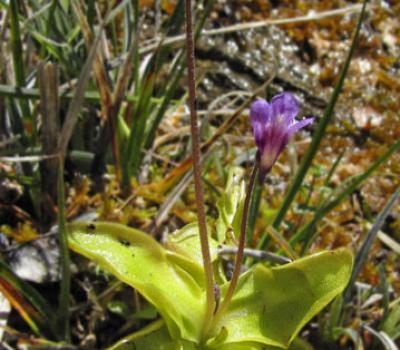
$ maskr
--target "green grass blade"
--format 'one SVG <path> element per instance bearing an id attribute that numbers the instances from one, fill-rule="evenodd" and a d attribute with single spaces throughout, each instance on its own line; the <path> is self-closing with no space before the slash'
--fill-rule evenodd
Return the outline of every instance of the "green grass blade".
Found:
<path id="1" fill-rule="evenodd" d="M 22 99 L 31 99 L 35 100 L 40 98 L 40 93 L 38 89 L 34 88 L 21 88 L 14 86 L 10 85 L 6 85 L 0 84 L 0 95 L 7 97 L 16 97 Z M 90 90 L 92 91 L 86 91 L 83 96 L 86 101 L 93 102 L 97 102 L 101 99 L 98 91 Z M 66 92 L 60 89 L 59 94 L 59 98 L 65 100 L 70 100 L 74 98 L 75 94 L 76 93 Z M 133 95 L 128 94 L 124 96 L 125 101 L 134 102 L 139 99 Z M 162 99 L 154 97 L 151 99 L 152 103 L 160 103 Z"/>
<path id="2" fill-rule="evenodd" d="M 184 51 L 181 51 L 175 61 L 171 69 L 168 81 L 171 83 L 165 85 L 165 89 L 160 90 L 160 94 L 162 97 L 162 101 L 154 117 L 149 120 L 148 132 L 145 138 L 144 145 L 145 149 L 150 149 L 154 142 L 157 129 L 165 113 L 169 106 L 178 86 L 178 84 L 184 72 L 185 65 L 184 58 Z M 167 30 L 166 36 L 174 35 L 177 34 L 183 22 L 184 18 L 183 14 L 184 12 L 184 2 L 180 0 L 177 5 L 171 17 L 166 26 Z M 163 48 L 164 55 L 170 53 L 170 48 Z M 161 59 L 159 63 L 162 63 Z"/>
<path id="3" fill-rule="evenodd" d="M 326 189 L 329 188 L 329 184 L 337 168 L 341 162 L 346 151 L 346 149 L 344 149 L 338 156 L 333 164 L 329 170 L 329 171 L 323 182 L 322 189 Z M 322 207 L 331 197 L 332 196 L 328 196 L 328 198 L 325 198 L 325 191 L 321 190 L 320 191 L 317 201 L 316 199 L 316 207 Z M 329 194 L 331 195 L 332 194 L 332 190 L 330 190 Z M 309 200 L 306 205 L 308 208 L 309 202 Z M 311 197 L 311 192 L 309 199 L 310 201 Z"/>
<path id="4" fill-rule="evenodd" d="M 123 10 L 123 8 L 127 6 L 131 0 L 124 0 L 120 2 L 110 11 L 105 20 L 105 24 L 107 25 L 111 23 L 109 22 L 112 22 L 119 13 L 119 12 Z"/>
<path id="5" fill-rule="evenodd" d="M 107 348 L 106 350 L 119 350 L 124 349 L 127 345 L 132 343 L 137 339 L 139 339 L 156 331 L 160 329 L 165 325 L 165 322 L 161 319 L 157 319 L 159 320 L 154 321 L 148 325 L 130 335 L 126 336 L 119 340 L 114 344 Z"/>
<path id="6" fill-rule="evenodd" d="M 102 24 L 96 37 L 94 40 L 85 63 L 80 73 L 75 93 L 73 98 L 70 102 L 64 124 L 62 128 L 59 144 L 59 150 L 64 154 L 66 150 L 74 128 L 79 116 L 80 109 L 82 105 L 84 98 L 84 92 L 89 82 L 91 70 L 95 59 L 98 46 L 100 42 L 103 26 Z"/>
<path id="7" fill-rule="evenodd" d="M 334 108 L 342 88 L 358 39 L 361 26 L 365 13 L 367 0 L 365 0 L 362 9 L 348 54 L 337 84 L 335 88 L 322 118 L 319 123 L 314 135 L 311 143 L 306 153 L 303 158 L 295 177 L 294 178 L 289 187 L 286 195 L 275 219 L 274 218 L 273 226 L 278 229 L 284 217 L 295 197 L 300 188 L 304 178 L 306 175 L 325 133 L 327 127 L 333 116 Z M 259 244 L 259 248 L 264 248 L 267 236 L 266 235 L 261 238 Z"/>
<path id="8" fill-rule="evenodd" d="M 323 186 L 323 187 L 327 187 L 329 184 L 337 168 L 341 162 L 346 151 L 346 149 L 343 149 L 338 156 L 330 169 L 324 181 Z"/>
<path id="9" fill-rule="evenodd" d="M 17 86 L 21 87 L 25 87 L 25 71 L 23 57 L 23 51 L 21 38 L 21 34 L 18 15 L 18 4 L 16 0 L 11 0 L 9 4 L 9 8 L 11 31 L 11 43 L 14 72 L 15 79 Z M 29 120 L 32 124 L 33 136 L 36 132 L 36 128 L 35 121 L 32 119 L 28 103 L 29 102 L 23 101 L 20 104 L 23 116 L 23 118 Z"/>
<path id="10" fill-rule="evenodd" d="M 133 36 L 132 41 L 133 39 L 132 45 L 135 45 L 133 58 L 134 62 L 133 64 L 134 74 L 133 73 L 134 80 L 134 86 L 135 96 L 138 96 L 140 80 L 140 63 L 139 44 L 140 40 L 139 27 L 139 0 L 132 0 L 132 6 L 131 6 L 133 13 Z"/>
<path id="11" fill-rule="evenodd" d="M 23 58 L 23 52 L 21 39 L 21 35 L 18 16 L 18 5 L 16 0 L 11 0 L 9 5 L 10 7 L 9 11 L 10 15 L 11 35 L 11 39 L 13 59 L 14 73 L 15 79 L 18 86 L 25 86 L 25 72 Z"/>
<path id="12" fill-rule="evenodd" d="M 10 115 L 12 129 L 20 138 L 18 146 L 24 149 L 35 145 L 36 126 L 33 119 L 31 118 L 28 101 L 21 101 L 19 104 L 22 116 L 17 107 L 18 102 L 10 98 L 7 102 L 8 108 Z M 8 10 L 8 14 L 10 14 L 11 30 L 11 45 L 15 78 L 17 86 L 17 90 L 25 85 L 25 75 L 22 54 L 22 46 L 19 26 L 17 5 L 15 1 L 11 1 Z M 38 188 L 31 188 L 27 189 L 33 208 L 35 214 L 39 217 L 40 209 Z M 23 163 L 22 166 L 23 174 L 28 177 L 38 178 L 38 171 L 34 172 L 33 169 L 29 163 Z M 27 132 L 24 126 L 24 120 L 29 121 L 32 125 L 32 134 Z"/>
<path id="13" fill-rule="evenodd" d="M 145 148 L 150 149 L 154 142 L 157 129 L 168 108 L 170 105 L 177 88 L 180 80 L 184 71 L 185 65 L 180 65 L 174 77 L 171 77 L 172 80 L 164 94 L 161 104 L 155 116 L 151 122 L 150 125 L 148 134 L 146 135 Z"/>
<path id="14" fill-rule="evenodd" d="M 127 149 L 123 166 L 124 167 L 123 174 L 125 174 L 123 181 L 125 185 L 128 185 L 130 174 L 137 176 L 143 156 L 142 149 L 143 141 L 146 128 L 146 124 L 150 109 L 151 103 L 151 97 L 153 92 L 155 80 L 155 76 L 152 74 L 146 78 L 144 83 L 141 87 L 141 92 L 138 104 L 132 119 L 131 129 L 128 141 Z"/>
<path id="15" fill-rule="evenodd" d="M 369 253 L 373 243 L 380 229 L 385 222 L 386 219 L 397 202 L 400 195 L 400 186 L 392 195 L 387 202 L 385 206 L 379 214 L 374 224 L 368 233 L 359 250 L 355 258 L 355 262 L 350 280 L 345 292 L 345 298 L 349 299 L 351 291 L 362 268 L 365 262 L 368 258 Z"/>
<path id="16" fill-rule="evenodd" d="M 51 0 L 50 7 L 48 13 L 48 15 L 44 23 L 45 31 L 45 37 L 50 39 L 50 35 L 51 27 L 52 29 L 55 25 L 55 19 L 54 14 L 56 9 L 57 1 L 55 0 Z M 43 59 L 45 57 L 46 47 L 42 46 L 40 50 L 40 55 Z M 54 49 L 51 45 L 47 45 L 47 49 L 52 51 L 57 57 L 58 53 L 57 49 Z"/>
<path id="17" fill-rule="evenodd" d="M 132 38 L 132 33 L 133 29 L 132 22 L 132 4 L 130 3 L 126 5 L 126 8 L 124 12 L 124 33 L 123 46 L 123 50 L 124 52 L 128 52 L 133 39 Z"/>
<path id="18" fill-rule="evenodd" d="M 304 241 L 306 246 L 310 241 L 313 234 L 313 230 L 316 224 L 326 215 L 338 205 L 358 187 L 381 165 L 387 161 L 392 154 L 400 149 L 400 140 L 395 143 L 379 158 L 363 173 L 353 178 L 349 185 L 348 185 L 327 204 L 318 209 L 312 221 L 306 225 L 291 238 L 290 242 L 292 246 L 300 241 Z"/>
<path id="19" fill-rule="evenodd" d="M 122 181 L 125 188 L 129 185 L 129 179 L 132 174 L 137 175 L 139 171 L 143 155 L 142 149 L 146 139 L 147 129 L 153 129 L 149 125 L 149 121 L 151 106 L 151 98 L 154 92 L 154 86 L 157 75 L 167 59 L 170 48 L 164 47 L 160 43 L 159 47 L 154 53 L 150 61 L 142 78 L 138 76 L 138 71 L 135 71 L 134 76 L 136 87 L 135 91 L 139 96 L 138 101 L 133 114 L 131 127 L 126 150 L 124 153 L 124 160 L 122 166 Z M 136 44 L 137 38 L 135 38 L 134 45 L 134 56 L 137 60 L 139 54 Z M 138 85 L 139 80 L 144 82 Z M 165 110 L 169 103 L 168 99 Z M 166 97 L 164 94 L 164 102 Z M 162 106 L 166 105 L 163 102 Z M 135 12 L 137 10 L 135 5 Z"/>
<path id="20" fill-rule="evenodd" d="M 327 321 L 323 330 L 324 336 L 324 338 L 330 342 L 334 342 L 335 340 L 334 331 L 340 324 L 342 314 L 343 302 L 343 294 L 340 294 L 331 304 L 329 310 L 328 317 Z"/>
<path id="21" fill-rule="evenodd" d="M 140 39 L 139 26 L 139 0 L 133 0 L 129 7 L 131 14 L 132 22 L 130 26 L 132 28 L 132 32 L 130 45 L 132 45 L 130 50 L 133 62 L 133 82 L 134 100 L 138 103 L 140 102 L 141 88 L 140 66 L 139 43 Z M 130 167 L 130 145 L 133 141 L 131 137 L 133 133 L 132 127 L 133 123 L 129 127 L 129 133 L 127 139 L 119 143 L 121 159 L 120 167 L 122 187 L 126 189 L 130 187 L 130 178 L 131 174 Z M 132 104 L 133 108 L 132 116 L 134 113 L 135 108 L 135 104 Z"/>
<path id="22" fill-rule="evenodd" d="M 15 100 L 11 98 L 7 98 L 5 102 L 6 107 L 8 112 L 10 116 L 10 126 L 16 136 L 17 134 L 21 141 L 17 144 L 23 149 L 29 146 L 29 143 L 25 136 L 23 122 L 19 115 L 17 105 Z M 15 89 L 18 90 L 18 88 Z"/>
<path id="23" fill-rule="evenodd" d="M 158 91 L 159 95 L 162 96 L 162 101 L 156 113 L 152 116 L 149 112 L 154 81 L 156 76 L 162 67 L 171 50 L 169 46 L 162 46 L 162 40 L 154 54 L 146 72 L 145 78 L 140 79 L 145 81 L 145 84 L 138 84 L 138 73 L 135 73 L 136 93 L 140 95 L 139 103 L 136 107 L 133 115 L 130 135 L 128 141 L 128 145 L 124 153 L 122 168 L 122 181 L 125 188 L 129 183 L 130 174 L 136 175 L 139 171 L 143 157 L 142 148 L 148 149 L 152 146 L 157 129 L 177 89 L 179 80 L 183 73 L 185 65 L 184 60 L 185 56 L 183 50 L 175 61 L 174 65 L 168 78 L 169 84 L 166 84 L 164 89 L 161 87 Z M 183 19 L 182 13 L 183 1 L 179 1 L 171 18 L 166 25 L 165 32 L 167 35 L 176 33 L 181 26 Z M 195 39 L 199 37 L 205 20 L 212 9 L 213 1 L 208 1 L 206 8 L 202 13 L 196 26 Z M 130 159 L 130 164 L 127 163 Z"/>
<path id="24" fill-rule="evenodd" d="M 11 270 L 0 258 L 0 290 L 9 300 L 13 306 L 36 334 L 49 337 L 55 339 L 57 338 L 57 334 L 54 328 L 54 324 L 53 313 L 44 299 L 30 284 L 21 279 L 11 271 Z"/>

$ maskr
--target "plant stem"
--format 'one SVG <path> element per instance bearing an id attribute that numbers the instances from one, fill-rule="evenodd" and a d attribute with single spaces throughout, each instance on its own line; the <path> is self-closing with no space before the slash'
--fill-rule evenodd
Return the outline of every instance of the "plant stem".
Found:
<path id="1" fill-rule="evenodd" d="M 195 69 L 194 47 L 193 42 L 192 19 L 192 13 L 191 0 L 185 0 L 186 28 L 186 43 L 188 75 L 189 102 L 190 110 L 190 118 L 192 142 L 192 148 L 193 170 L 198 221 L 202 255 L 205 275 L 206 289 L 206 311 L 204 320 L 205 324 L 203 328 L 204 335 L 208 333 L 207 330 L 213 315 L 215 304 L 214 290 L 213 271 L 211 260 L 207 231 L 206 218 L 204 206 L 204 197 L 201 176 L 201 159 L 200 142 L 198 121 L 196 109 Z"/>
<path id="2" fill-rule="evenodd" d="M 248 184 L 243 210 L 242 217 L 241 226 L 238 249 L 236 257 L 234 269 L 231 281 L 229 285 L 228 289 L 222 302 L 219 308 L 214 316 L 213 325 L 214 327 L 216 325 L 228 306 L 233 296 L 235 289 L 237 285 L 241 270 L 242 261 L 243 261 L 247 227 L 250 205 L 256 177 L 258 168 L 256 161 L 253 168 L 250 180 Z"/>

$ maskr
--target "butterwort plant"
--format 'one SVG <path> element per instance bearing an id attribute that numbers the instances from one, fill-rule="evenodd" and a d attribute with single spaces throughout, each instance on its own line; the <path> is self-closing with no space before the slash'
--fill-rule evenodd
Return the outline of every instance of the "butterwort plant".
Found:
<path id="1" fill-rule="evenodd" d="M 189 224 L 169 236 L 166 242 L 162 244 L 143 231 L 120 224 L 107 222 L 75 222 L 68 225 L 69 245 L 72 250 L 92 260 L 100 267 L 112 273 L 115 277 L 133 288 L 157 310 L 159 316 L 151 323 L 114 344 L 108 349 L 165 350 L 181 349 L 186 350 L 239 350 L 288 349 L 304 325 L 345 289 L 351 274 L 352 254 L 346 249 L 323 252 L 302 258 L 283 265 L 273 265 L 259 261 L 249 267 L 246 272 L 239 274 L 235 288 L 222 272 L 225 264 L 218 250 L 228 240 L 232 241 L 231 232 L 244 201 L 242 180 L 234 178 L 224 192 L 225 200 L 218 203 L 218 225 L 209 225 L 208 239 L 215 283 L 214 289 L 221 295 L 210 318 L 207 313 L 206 283 L 197 222 Z M 217 227 L 221 232 L 219 241 L 215 239 Z M 229 298 L 228 291 L 234 291 Z"/>
<path id="2" fill-rule="evenodd" d="M 256 101 L 251 105 L 250 117 L 259 154 L 246 192 L 242 178 L 231 177 L 218 205 L 219 215 L 215 226 L 208 225 L 207 242 L 212 271 L 214 301 L 211 315 L 207 287 L 207 281 L 198 222 L 191 223 L 168 237 L 167 242 L 162 245 L 145 232 L 114 223 L 101 222 L 91 223 L 80 222 L 69 224 L 69 245 L 75 251 L 95 261 L 98 265 L 114 274 L 117 278 L 136 289 L 148 302 L 156 308 L 160 316 L 144 328 L 120 340 L 108 349 L 167 350 L 171 349 L 194 350 L 210 349 L 223 350 L 237 350 L 290 349 L 302 327 L 345 289 L 351 274 L 353 255 L 346 249 L 322 252 L 279 266 L 273 266 L 264 262 L 254 263 L 246 272 L 241 273 L 248 212 L 252 189 L 258 169 L 265 176 L 293 134 L 298 130 L 312 122 L 312 118 L 297 122 L 294 119 L 300 109 L 294 95 L 283 93 L 273 98 L 271 103 L 261 100 Z M 224 264 L 219 253 L 219 248 L 227 241 L 232 242 L 230 230 L 236 225 L 237 217 L 242 217 L 238 234 L 239 242 L 237 249 L 234 272 L 230 280 L 222 273 Z"/>
<path id="3" fill-rule="evenodd" d="M 186 35 L 189 90 L 191 114 L 192 156 L 193 163 L 198 221 L 185 226 L 173 234 L 162 244 L 146 233 L 120 224 L 103 222 L 89 223 L 82 222 L 69 224 L 68 230 L 70 247 L 77 252 L 95 261 L 98 265 L 114 274 L 119 279 L 132 287 L 157 309 L 159 316 L 155 321 L 113 345 L 108 349 L 165 350 L 179 349 L 186 350 L 239 350 L 288 349 L 304 325 L 332 300 L 343 291 L 351 275 L 352 255 L 347 249 L 323 252 L 280 266 L 272 266 L 264 262 L 257 262 L 242 273 L 242 264 L 249 206 L 256 174 L 263 180 L 292 135 L 301 128 L 311 123 L 311 118 L 297 123 L 294 119 L 300 109 L 294 95 L 286 93 L 274 97 L 270 103 L 259 99 L 252 104 L 250 113 L 258 154 L 246 192 L 242 180 L 230 180 L 218 204 L 219 215 L 216 225 L 207 225 L 206 220 L 201 179 L 201 160 L 195 100 L 194 52 L 191 28 L 191 0 L 186 0 Z M 239 216 L 240 228 L 234 232 L 239 241 L 236 254 L 233 274 L 230 280 L 222 273 L 224 264 L 218 248 L 226 242 L 231 242 L 231 228 L 236 226 Z"/>

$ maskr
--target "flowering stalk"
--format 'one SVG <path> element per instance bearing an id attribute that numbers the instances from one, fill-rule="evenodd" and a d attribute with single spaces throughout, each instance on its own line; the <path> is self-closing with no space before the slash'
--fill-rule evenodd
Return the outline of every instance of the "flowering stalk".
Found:
<path id="1" fill-rule="evenodd" d="M 215 306 L 213 271 L 211 260 L 207 231 L 206 218 L 204 206 L 204 197 L 201 176 L 201 161 L 200 142 L 198 121 L 196 109 L 195 71 L 195 66 L 192 25 L 192 15 L 191 0 L 185 0 L 186 27 L 186 43 L 188 74 L 189 103 L 190 107 L 190 118 L 192 142 L 192 150 L 193 168 L 195 191 L 198 220 L 199 231 L 203 263 L 205 273 L 206 291 L 206 307 L 204 331 L 204 335 L 208 333 L 208 329 L 213 313 Z"/>
<path id="2" fill-rule="evenodd" d="M 258 166 L 257 165 L 257 160 L 253 168 L 249 183 L 247 188 L 246 195 L 243 208 L 241 225 L 238 249 L 231 281 L 230 282 L 228 289 L 222 302 L 220 306 L 214 316 L 213 325 L 216 325 L 225 311 L 231 300 L 233 296 L 240 275 L 242 262 L 243 261 L 245 244 L 246 238 L 247 225 L 251 200 L 255 182 Z"/>
<path id="3" fill-rule="evenodd" d="M 270 103 L 262 99 L 257 100 L 251 104 L 250 115 L 255 140 L 258 150 L 256 155 L 256 159 L 246 193 L 242 216 L 240 235 L 238 249 L 232 278 L 227 291 L 221 305 L 216 312 L 212 323 L 213 327 L 217 325 L 228 306 L 232 298 L 239 279 L 244 252 L 249 211 L 253 191 L 257 173 L 260 184 L 263 183 L 266 175 L 270 170 L 294 133 L 300 129 L 312 123 L 315 118 L 310 118 L 297 122 L 294 119 L 299 112 L 299 107 L 297 99 L 291 93 L 283 93 L 274 97 Z"/>

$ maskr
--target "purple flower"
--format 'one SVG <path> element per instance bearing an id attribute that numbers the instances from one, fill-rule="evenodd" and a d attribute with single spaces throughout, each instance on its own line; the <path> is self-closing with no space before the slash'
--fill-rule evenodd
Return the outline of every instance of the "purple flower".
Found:
<path id="1" fill-rule="evenodd" d="M 263 99 L 259 99 L 253 102 L 250 109 L 250 116 L 256 144 L 258 149 L 257 155 L 257 159 L 259 163 L 259 175 L 260 181 L 264 180 L 265 176 L 270 170 L 273 165 L 293 134 L 300 129 L 312 123 L 315 118 L 308 118 L 301 121 L 296 121 L 294 119 L 299 112 L 299 105 L 297 99 L 290 93 L 285 92 L 273 97 L 271 104 Z"/>

